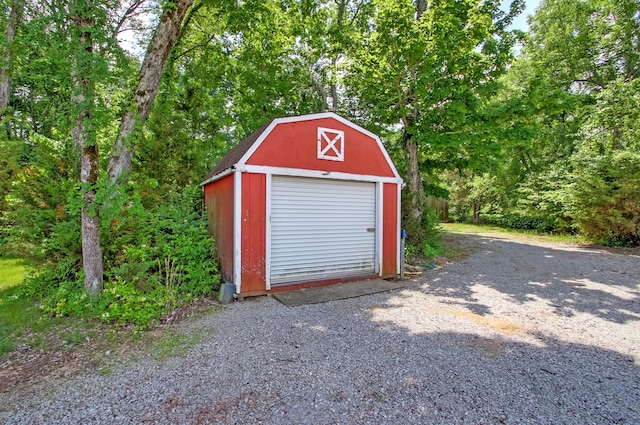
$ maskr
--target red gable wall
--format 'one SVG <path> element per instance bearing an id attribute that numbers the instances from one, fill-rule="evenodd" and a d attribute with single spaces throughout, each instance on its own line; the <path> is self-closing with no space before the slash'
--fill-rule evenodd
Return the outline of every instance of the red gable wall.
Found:
<path id="1" fill-rule="evenodd" d="M 332 118 L 319 119 L 289 123 L 282 123 L 276 126 L 253 154 L 245 163 L 252 165 L 293 168 L 391 177 L 395 177 L 384 155 L 378 146 L 376 140 Z M 344 131 L 344 162 L 317 158 L 317 147 L 318 127 L 321 127 Z"/>

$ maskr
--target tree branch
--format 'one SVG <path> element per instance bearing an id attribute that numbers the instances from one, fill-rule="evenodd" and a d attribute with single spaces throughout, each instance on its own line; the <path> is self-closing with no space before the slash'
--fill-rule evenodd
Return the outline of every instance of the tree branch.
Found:
<path id="1" fill-rule="evenodd" d="M 194 0 L 177 0 L 171 8 L 164 11 L 150 43 L 140 70 L 138 84 L 133 94 L 132 105 L 126 109 L 123 115 L 116 142 L 111 152 L 107 169 L 110 180 L 114 183 L 121 179 L 123 175 L 127 176 L 131 169 L 135 143 L 133 139 L 135 130 L 145 123 L 157 94 L 160 82 L 168 57 L 180 35 L 183 28 L 182 24 L 187 12 L 192 5 Z"/>
<path id="2" fill-rule="evenodd" d="M 143 4 L 145 0 L 135 0 L 133 4 L 127 9 L 118 22 L 113 31 L 114 37 L 121 32 L 121 29 L 124 24 L 138 8 Z"/>

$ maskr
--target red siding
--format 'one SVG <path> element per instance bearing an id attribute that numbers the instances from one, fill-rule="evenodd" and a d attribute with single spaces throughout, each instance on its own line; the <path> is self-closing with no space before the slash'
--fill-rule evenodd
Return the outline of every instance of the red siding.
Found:
<path id="1" fill-rule="evenodd" d="M 398 229 L 397 206 L 398 198 L 397 194 L 398 188 L 397 184 L 393 183 L 384 183 L 383 192 L 383 251 L 382 276 L 395 276 L 397 273 L 397 251 Z"/>
<path id="2" fill-rule="evenodd" d="M 384 155 L 378 146 L 376 140 L 332 118 L 278 124 L 266 139 L 247 161 L 247 164 L 255 165 L 305 169 L 391 177 L 395 177 Z M 344 131 L 344 161 L 336 161 L 317 158 L 317 127 L 323 127 Z"/>
<path id="3" fill-rule="evenodd" d="M 220 264 L 222 278 L 226 281 L 233 282 L 233 247 L 234 231 L 233 227 L 234 193 L 234 176 L 232 174 L 221 179 L 204 186 L 205 201 L 207 209 L 208 219 L 209 233 L 214 239 L 216 243 L 216 256 Z"/>
<path id="4" fill-rule="evenodd" d="M 266 177 L 264 174 L 242 173 L 242 232 L 241 236 L 242 256 L 241 294 L 252 293 L 266 289 L 265 276 L 266 278 L 265 267 L 266 213 Z"/>

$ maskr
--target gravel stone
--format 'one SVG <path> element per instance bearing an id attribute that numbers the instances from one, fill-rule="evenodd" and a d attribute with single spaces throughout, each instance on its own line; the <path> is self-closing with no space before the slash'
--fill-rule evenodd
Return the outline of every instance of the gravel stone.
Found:
<path id="1" fill-rule="evenodd" d="M 287 307 L 268 297 L 226 305 L 222 311 L 187 324 L 193 331 L 212 330 L 186 354 L 159 361 L 149 357 L 121 363 L 108 376 L 92 373 L 64 378 L 32 388 L 29 394 L 0 394 L 0 423 L 19 424 L 430 424 L 640 424 L 640 259 L 577 246 L 524 241 L 500 234 L 459 237 L 474 253 L 463 260 L 426 273 L 403 290 L 320 304 Z"/>

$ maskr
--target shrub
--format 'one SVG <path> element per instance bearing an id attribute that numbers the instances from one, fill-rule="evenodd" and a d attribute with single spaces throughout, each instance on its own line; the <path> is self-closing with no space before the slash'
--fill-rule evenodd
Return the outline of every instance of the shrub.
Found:
<path id="1" fill-rule="evenodd" d="M 120 207 L 114 199 L 111 209 L 101 216 L 102 226 L 101 232 L 104 258 L 105 282 L 104 290 L 98 300 L 93 300 L 86 296 L 83 289 L 80 255 L 76 250 L 68 250 L 66 255 L 62 255 L 66 239 L 60 236 L 45 243 L 50 259 L 41 265 L 38 272 L 29 278 L 22 295 L 41 298 L 43 310 L 51 315 L 94 316 L 108 322 L 131 323 L 141 326 L 148 326 L 166 311 L 192 299 L 212 294 L 218 287 L 220 279 L 214 257 L 214 241 L 208 234 L 205 220 L 199 211 L 194 211 L 195 199 L 202 196 L 200 188 L 189 188 L 173 191 L 165 204 L 154 209 L 146 209 L 138 192 L 133 192 Z M 79 230 L 68 234 L 69 241 L 79 243 Z M 60 224 L 60 232 L 67 227 L 72 228 L 78 224 L 68 220 Z"/>
<path id="2" fill-rule="evenodd" d="M 640 244 L 640 154 L 633 152 L 618 152 L 613 154 L 587 157 L 582 158 L 582 167 L 572 188 L 572 214 L 582 232 L 589 238 L 595 242 L 616 246 L 632 246 Z"/>
<path id="3" fill-rule="evenodd" d="M 417 218 L 413 217 L 411 209 L 412 203 L 411 197 L 414 195 L 407 191 L 407 194 L 403 193 L 402 206 L 402 228 L 406 230 L 407 236 L 407 244 L 416 247 L 423 247 L 426 242 L 433 238 L 438 238 L 440 233 L 439 226 L 439 220 L 437 212 L 433 209 L 426 206 L 423 200 L 423 215 Z"/>
<path id="4" fill-rule="evenodd" d="M 546 217 L 537 217 L 525 216 L 514 214 L 481 214 L 480 219 L 483 224 L 491 224 L 499 227 L 522 230 L 533 230 L 541 232 L 550 232 L 556 229 L 554 220 Z"/>
<path id="5" fill-rule="evenodd" d="M 406 258 L 415 261 L 420 261 L 425 258 L 432 258 L 438 255 L 442 248 L 441 233 L 438 215 L 434 209 L 425 207 L 422 216 L 418 219 L 413 218 L 409 212 L 408 203 L 403 200 L 403 216 L 402 227 L 406 230 L 407 234 L 405 253 Z"/>

